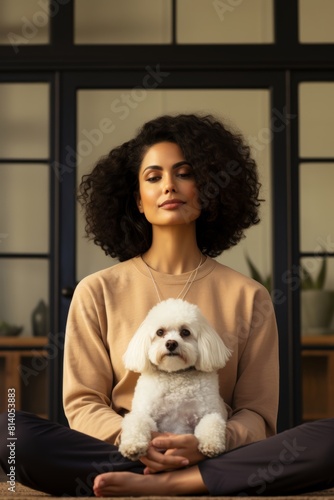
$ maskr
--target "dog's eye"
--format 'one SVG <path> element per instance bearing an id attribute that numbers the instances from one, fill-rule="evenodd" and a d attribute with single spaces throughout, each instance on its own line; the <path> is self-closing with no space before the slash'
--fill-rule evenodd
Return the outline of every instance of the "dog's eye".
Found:
<path id="1" fill-rule="evenodd" d="M 156 331 L 156 335 L 160 337 L 162 337 L 164 335 L 164 331 L 163 329 L 159 329 Z"/>
<path id="2" fill-rule="evenodd" d="M 191 334 L 189 330 L 185 329 L 182 329 L 180 333 L 180 335 L 183 337 L 187 337 L 191 335 L 189 334 Z"/>

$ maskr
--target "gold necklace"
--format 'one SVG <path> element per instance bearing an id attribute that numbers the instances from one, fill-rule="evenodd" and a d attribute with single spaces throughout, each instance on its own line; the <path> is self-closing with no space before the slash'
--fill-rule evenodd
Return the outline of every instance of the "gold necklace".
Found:
<path id="1" fill-rule="evenodd" d="M 202 263 L 202 253 L 201 256 L 200 261 L 197 267 L 191 272 L 189 277 L 183 288 L 179 294 L 178 293 L 177 299 L 180 298 L 183 300 L 188 292 L 193 283 L 196 278 L 199 269 Z M 158 286 L 155 280 L 150 268 L 141 255 L 141 258 L 147 268 L 155 288 L 159 301 L 160 302 L 164 299 L 159 291 Z"/>

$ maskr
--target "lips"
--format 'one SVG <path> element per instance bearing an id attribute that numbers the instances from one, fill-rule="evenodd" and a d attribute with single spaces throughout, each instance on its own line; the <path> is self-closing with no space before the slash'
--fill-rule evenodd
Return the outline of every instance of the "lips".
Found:
<path id="1" fill-rule="evenodd" d="M 160 209 L 161 207 L 168 208 L 176 208 L 184 204 L 185 204 L 185 202 L 181 200 L 177 199 L 169 199 L 165 201 L 160 205 L 159 204 Z"/>

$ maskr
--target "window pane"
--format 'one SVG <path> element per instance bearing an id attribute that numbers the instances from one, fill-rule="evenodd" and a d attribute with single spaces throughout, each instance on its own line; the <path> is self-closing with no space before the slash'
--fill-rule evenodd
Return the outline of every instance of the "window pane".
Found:
<path id="1" fill-rule="evenodd" d="M 53 2 L 53 7 L 50 13 L 49 0 L 0 0 L 0 44 L 10 44 L 13 48 L 14 54 L 18 53 L 20 45 L 33 44 L 49 44 L 49 30 L 50 14 L 55 15 L 59 7 L 58 2 Z"/>
<path id="2" fill-rule="evenodd" d="M 333 217 L 334 209 L 333 187 L 334 185 L 334 164 L 311 164 L 305 163 L 300 166 L 300 221 L 301 251 L 308 252 L 319 252 L 322 248 L 333 253 L 334 231 Z"/>
<path id="3" fill-rule="evenodd" d="M 0 294 L 1 298 L 0 305 L 0 323 L 5 322 L 11 325 L 23 327 L 21 336 L 31 336 L 33 331 L 32 322 L 32 314 L 41 299 L 48 305 L 48 262 L 43 260 L 36 259 L 0 259 Z"/>
<path id="4" fill-rule="evenodd" d="M 333 139 L 334 121 L 334 84 L 325 82 L 323 83 L 303 83 L 299 86 L 300 128 L 300 156 L 305 157 L 334 157 L 334 143 Z"/>
<path id="5" fill-rule="evenodd" d="M 333 28 L 334 16 L 334 4 L 333 0 L 299 0 L 299 41 L 302 43 L 334 43 L 334 32 Z"/>
<path id="6" fill-rule="evenodd" d="M 0 164 L 0 198 L 1 202 L 0 219 L 0 248 L 1 252 L 28 253 L 47 253 L 49 246 L 48 222 L 49 218 L 49 167 L 45 165 L 34 165 Z"/>
<path id="7" fill-rule="evenodd" d="M 179 44 L 194 43 L 236 44 L 249 43 L 274 43 L 273 17 L 273 0 L 252 0 L 232 2 L 217 0 L 178 0 L 177 5 L 177 40 Z"/>
<path id="8" fill-rule="evenodd" d="M 138 3 L 131 0 L 95 0 L 93 9 L 91 0 L 75 0 L 75 34 L 74 38 L 76 44 L 147 44 L 159 43 L 162 44 L 171 42 L 171 0 L 142 0 Z"/>
<path id="9" fill-rule="evenodd" d="M 221 258 L 224 263 L 245 273 L 249 271 L 245 259 L 246 251 L 264 276 L 271 274 L 271 255 L 272 251 L 271 232 L 271 149 L 270 116 L 270 92 L 266 90 L 210 90 L 206 89 L 196 90 L 187 89 L 181 90 L 146 90 L 135 89 L 101 90 L 78 90 L 77 137 L 78 183 L 84 174 L 89 173 L 98 158 L 108 153 L 110 149 L 130 139 L 144 122 L 164 113 L 189 113 L 193 112 L 212 113 L 222 118 L 225 122 L 243 133 L 246 139 L 252 146 L 253 154 L 258 163 L 262 185 L 262 197 L 266 200 L 261 210 L 261 223 L 247 231 L 247 238 L 231 251 L 225 252 Z M 77 221 L 77 281 L 88 274 L 114 264 L 113 259 L 105 256 L 102 250 L 84 237 L 84 223 L 81 210 L 78 210 Z"/>
<path id="10" fill-rule="evenodd" d="M 44 159 L 49 157 L 49 85 L 44 83 L 19 83 L 2 84 L 0 86 L 0 158 L 29 158 Z"/>

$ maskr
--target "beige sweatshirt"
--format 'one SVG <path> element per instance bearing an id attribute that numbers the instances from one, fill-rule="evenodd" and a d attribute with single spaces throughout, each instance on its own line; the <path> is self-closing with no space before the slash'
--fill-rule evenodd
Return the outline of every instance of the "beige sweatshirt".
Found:
<path id="1" fill-rule="evenodd" d="M 111 443 L 118 442 L 122 416 L 131 409 L 131 402 L 138 374 L 126 371 L 123 365 L 122 358 L 129 341 L 149 310 L 158 302 L 157 292 L 148 271 L 140 256 L 85 277 L 77 286 L 71 305 L 68 318 L 65 341 L 63 392 L 65 412 L 71 428 Z M 228 450 L 275 434 L 278 403 L 278 336 L 271 298 L 266 290 L 257 282 L 207 257 L 201 267 L 184 300 L 197 304 L 210 322 L 234 353 L 225 368 L 220 371 L 220 390 L 229 411 L 227 438 Z M 189 277 L 189 273 L 174 276 L 152 272 L 163 298 L 177 297 Z"/>

